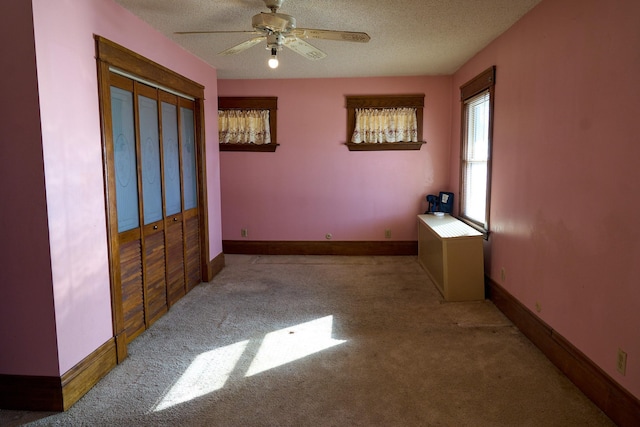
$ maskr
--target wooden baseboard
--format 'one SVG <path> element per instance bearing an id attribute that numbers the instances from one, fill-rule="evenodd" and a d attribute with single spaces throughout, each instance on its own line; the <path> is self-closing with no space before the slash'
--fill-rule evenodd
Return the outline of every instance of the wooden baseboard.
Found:
<path id="1" fill-rule="evenodd" d="M 224 268 L 225 264 L 225 260 L 223 251 L 212 260 L 208 264 L 208 269 L 207 274 L 206 281 L 210 281 Z"/>
<path id="2" fill-rule="evenodd" d="M 106 375 L 110 371 L 116 366 L 117 362 L 116 348 L 114 339 L 110 339 L 67 372 L 61 376 L 63 400 L 63 410 L 67 410 Z"/>
<path id="3" fill-rule="evenodd" d="M 60 377 L 13 375 L 0 375 L 0 408 L 16 410 L 52 411 L 66 411 L 76 402 L 116 365 L 116 349 L 114 340 L 110 339 L 71 369 Z"/>
<path id="4" fill-rule="evenodd" d="M 374 256 L 417 255 L 418 251 L 417 241 L 292 241 L 257 241 L 235 240 L 223 240 L 223 252 L 229 254 L 285 255 L 334 255 L 357 256 Z"/>
<path id="5" fill-rule="evenodd" d="M 632 395 L 572 344 L 539 318 L 519 301 L 493 280 L 487 278 L 487 289 L 489 298 L 545 355 L 554 364 L 588 397 L 619 426 L 640 426 L 640 400 Z"/>

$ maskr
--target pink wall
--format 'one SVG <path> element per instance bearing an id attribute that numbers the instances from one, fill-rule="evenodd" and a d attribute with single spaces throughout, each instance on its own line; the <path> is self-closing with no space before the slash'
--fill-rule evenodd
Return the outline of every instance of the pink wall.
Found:
<path id="1" fill-rule="evenodd" d="M 332 233 L 334 241 L 363 240 L 385 240 L 385 229 L 391 229 L 392 240 L 417 240 L 416 215 L 426 210 L 425 194 L 441 191 L 448 185 L 451 96 L 451 77 L 400 77 L 394 78 L 269 80 L 220 80 L 218 84 L 219 96 L 278 96 L 278 141 L 281 145 L 275 153 L 221 152 L 221 178 L 223 239 L 239 240 L 241 228 L 248 228 L 248 240 L 325 240 L 326 233 Z M 425 93 L 424 136 L 427 142 L 420 151 L 349 152 L 346 146 L 346 120 L 345 95 L 380 94 L 404 94 Z"/>
<path id="2" fill-rule="evenodd" d="M 221 234 L 216 110 L 217 106 L 216 74 L 214 69 L 187 53 L 111 0 L 85 0 L 78 2 L 59 0 L 32 0 L 42 137 L 42 147 L 36 146 L 39 142 L 34 78 L 33 35 L 29 42 L 26 32 L 30 24 L 25 8 L 9 7 L 8 21 L 19 15 L 23 33 L 18 33 L 27 49 L 21 62 L 30 67 L 24 69 L 28 99 L 24 100 L 16 93 L 12 107 L 19 101 L 25 103 L 24 108 L 12 116 L 30 120 L 27 138 L 17 130 L 11 135 L 16 142 L 24 139 L 31 144 L 23 149 L 30 169 L 10 172 L 18 179 L 23 172 L 35 171 L 24 192 L 33 189 L 35 211 L 22 217 L 33 218 L 33 233 L 37 233 L 35 259 L 20 253 L 20 265 L 31 269 L 26 276 L 45 281 L 41 276 L 48 276 L 49 281 L 36 305 L 21 299 L 25 278 L 12 270 L 7 279 L 15 305 L 2 314 L 2 349 L 14 349 L 3 328 L 14 327 L 25 336 L 17 349 L 9 357 L 12 364 L 0 366 L 5 373 L 36 375 L 59 375 L 67 371 L 112 336 L 101 147 L 101 137 L 98 104 L 94 33 L 108 38 L 206 86 L 207 170 L 211 258 L 221 253 Z M 2 39 L 16 51 L 16 33 L 8 32 Z M 33 363 L 33 356 L 21 358 L 23 354 L 36 354 L 47 351 L 42 364 Z M 49 354 L 52 340 L 57 340 L 58 356 Z M 19 221 L 16 230 L 31 229 L 31 223 Z M 42 319 L 42 326 L 31 320 L 31 324 L 42 327 L 35 331 L 26 319 Z M 42 168 L 43 160 L 47 202 L 45 207 Z M 51 253 L 50 263 L 42 260 L 49 248 Z M 45 218 L 47 214 L 49 240 L 47 248 Z M 51 292 L 55 306 L 55 324 L 51 307 Z M 16 320 L 11 324 L 4 316 Z M 29 202 L 21 200 L 21 208 Z"/>
<path id="3" fill-rule="evenodd" d="M 0 2 L 0 58 L 12 58 L 2 64 L 3 93 L 6 101 L 0 104 L 0 182 L 0 199 L 2 203 L 0 210 L 0 316 L 0 374 L 25 373 L 22 366 L 32 366 L 34 376 L 57 372 L 58 366 L 51 270 L 44 179 L 44 169 L 40 123 L 31 2 Z"/>
<path id="4" fill-rule="evenodd" d="M 640 122 L 637 116 L 640 109 L 640 67 L 638 18 L 640 14 L 640 3 L 635 0 L 604 2 L 594 0 L 545 0 L 513 27 L 460 69 L 454 77 L 452 98 L 457 99 L 460 85 L 492 64 L 497 66 L 493 158 L 493 173 L 488 274 L 500 284 L 500 268 L 506 269 L 505 288 L 535 313 L 537 302 L 542 308 L 537 314 L 637 397 L 640 397 L 640 262 L 640 234 L 636 222 L 640 204 L 639 192 Z M 450 180 L 454 189 L 458 187 L 459 107 L 456 102 L 453 109 Z M 615 370 L 618 347 L 628 352 L 626 377 Z"/>

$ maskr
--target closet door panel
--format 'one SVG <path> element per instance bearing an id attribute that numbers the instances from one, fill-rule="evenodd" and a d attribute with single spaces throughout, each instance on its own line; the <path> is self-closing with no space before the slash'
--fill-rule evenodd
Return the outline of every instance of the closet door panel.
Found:
<path id="1" fill-rule="evenodd" d="M 111 86 L 112 123 L 116 196 L 118 227 L 118 232 L 122 232 L 139 227 L 139 211 L 137 169 L 137 158 L 136 154 L 133 97 L 133 93 L 114 86 Z"/>
<path id="2" fill-rule="evenodd" d="M 197 207 L 197 180 L 196 157 L 194 137 L 195 133 L 194 128 L 194 113 L 192 108 L 188 108 L 180 106 L 180 114 L 182 157 L 182 170 L 184 189 L 184 210 L 186 211 Z"/>
<path id="3" fill-rule="evenodd" d="M 140 217 L 139 185 L 137 167 L 137 158 L 133 86 L 132 82 L 122 78 L 114 78 L 110 87 L 115 180 L 116 204 L 118 231 L 118 255 L 120 262 L 120 282 L 124 323 L 124 330 L 127 342 L 131 341 L 145 329 L 145 324 L 143 278 L 142 243 L 140 233 Z"/>
<path id="4" fill-rule="evenodd" d="M 168 310 L 167 300 L 166 272 L 165 267 L 165 242 L 164 227 L 162 221 L 158 224 L 153 224 L 145 227 L 145 280 L 147 315 L 147 327 L 157 320 L 160 316 Z"/>
<path id="5" fill-rule="evenodd" d="M 168 299 L 169 306 L 178 301 L 181 297 L 185 295 L 184 256 L 182 218 L 182 214 L 176 214 L 167 219 L 166 239 L 167 243 L 166 265 L 167 271 Z"/>
<path id="6" fill-rule="evenodd" d="M 178 119 L 177 97 L 167 94 L 161 94 L 161 110 L 163 165 L 165 192 L 166 254 L 168 301 L 169 306 L 176 302 L 186 293 L 185 284 L 184 255 L 184 238 L 182 208 L 182 191 L 180 161 L 179 130 Z"/>
<path id="7" fill-rule="evenodd" d="M 201 282 L 202 275 L 201 271 L 199 223 L 197 204 L 198 197 L 196 157 L 194 112 L 194 103 L 184 99 L 180 99 L 180 129 L 182 153 L 182 175 L 184 191 L 184 213 L 183 217 L 185 234 L 185 270 L 187 289 L 190 290 Z"/>
<path id="8" fill-rule="evenodd" d="M 182 209 L 181 202 L 180 161 L 180 157 L 178 141 L 178 133 L 177 110 L 176 105 L 170 104 L 166 102 L 162 102 L 162 136 L 165 189 L 165 207 L 167 216 L 179 213 Z"/>
<path id="9" fill-rule="evenodd" d="M 137 83 L 141 159 L 140 168 L 142 178 L 143 208 L 144 275 L 145 317 L 147 328 L 167 310 L 167 296 L 165 257 L 165 242 L 163 212 L 162 183 L 157 90 Z"/>
<path id="10" fill-rule="evenodd" d="M 149 98 L 145 96 L 139 95 L 138 100 L 141 155 L 141 162 L 140 162 L 142 178 L 144 225 L 162 220 L 163 216 L 162 201 L 162 184 L 161 179 L 158 112 L 157 100 Z"/>
<path id="11" fill-rule="evenodd" d="M 130 233 L 125 236 L 121 236 L 120 246 L 120 254 L 122 299 L 126 340 L 127 344 L 145 330 L 145 320 L 143 294 L 143 286 L 141 256 L 141 241 L 139 237 L 139 233 Z"/>
<path id="12" fill-rule="evenodd" d="M 186 248 L 185 252 L 186 256 L 186 271 L 187 289 L 190 290 L 201 282 L 202 276 L 200 266 L 200 245 L 199 224 L 199 220 L 196 209 L 185 212 L 184 218 L 185 226 L 185 240 Z"/>

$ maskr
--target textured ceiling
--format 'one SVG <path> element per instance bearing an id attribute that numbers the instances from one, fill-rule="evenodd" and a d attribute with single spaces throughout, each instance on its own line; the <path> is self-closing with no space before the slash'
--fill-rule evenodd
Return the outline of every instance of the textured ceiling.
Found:
<path id="1" fill-rule="evenodd" d="M 306 40 L 329 55 L 324 59 L 312 61 L 286 48 L 279 53 L 280 65 L 276 70 L 269 69 L 266 63 L 270 55 L 264 42 L 236 55 L 220 57 L 217 53 L 251 38 L 250 33 L 181 35 L 173 34 L 178 31 L 204 31 L 251 30 L 251 17 L 257 13 L 269 11 L 262 0 L 115 0 L 120 4 L 180 45 L 216 68 L 220 79 L 247 79 L 394 76 L 451 74 L 537 4 L 539 0 L 286 0 L 279 12 L 295 16 L 297 27 L 366 32 L 372 39 L 367 43 L 321 40 Z"/>

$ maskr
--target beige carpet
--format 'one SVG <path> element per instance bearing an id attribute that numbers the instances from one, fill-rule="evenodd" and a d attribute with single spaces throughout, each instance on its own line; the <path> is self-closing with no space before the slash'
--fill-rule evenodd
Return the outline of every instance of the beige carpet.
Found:
<path id="1" fill-rule="evenodd" d="M 226 255 L 226 268 L 211 282 L 198 286 L 129 346 L 129 356 L 66 413 L 55 414 L 0 410 L 0 425 L 65 426 L 608 426 L 614 424 L 544 357 L 490 302 L 445 303 L 414 257 L 254 256 Z"/>

